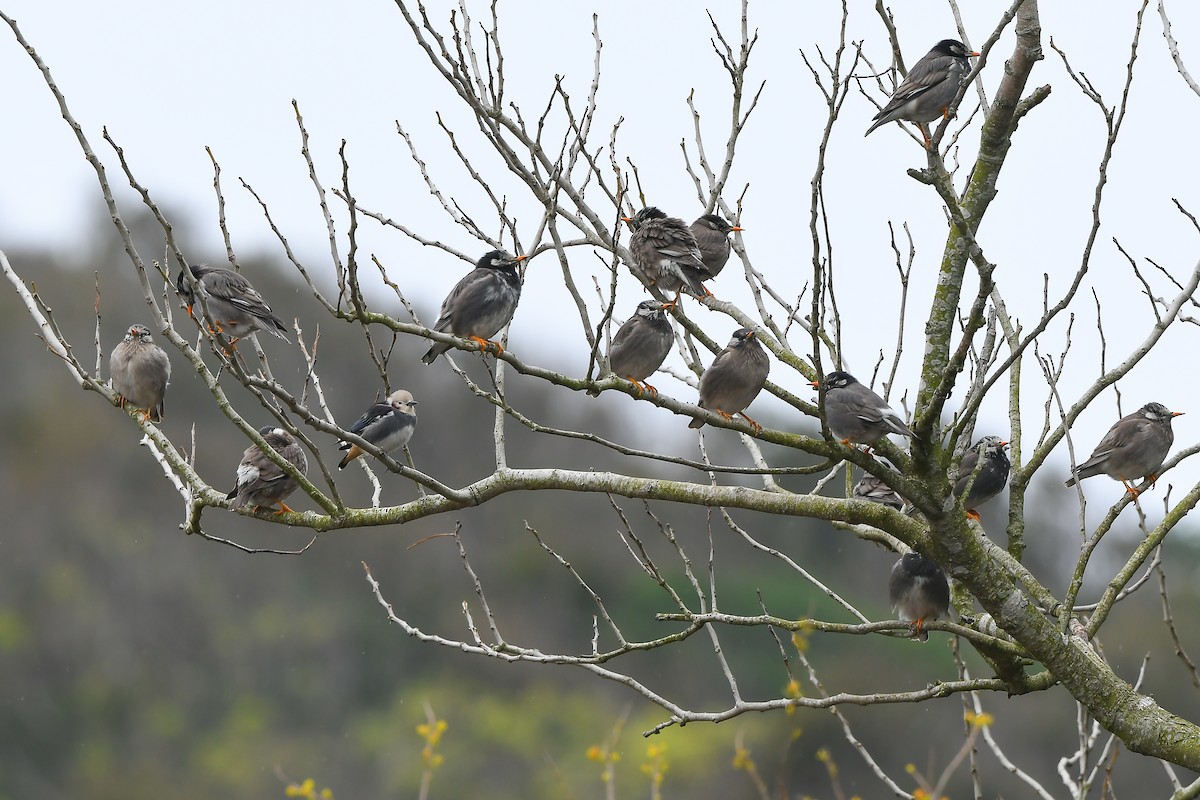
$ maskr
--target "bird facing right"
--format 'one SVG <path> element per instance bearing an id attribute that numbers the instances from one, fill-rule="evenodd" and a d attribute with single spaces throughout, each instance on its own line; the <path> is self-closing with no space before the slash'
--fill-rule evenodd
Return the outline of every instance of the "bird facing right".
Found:
<path id="1" fill-rule="evenodd" d="M 372 405 L 350 428 L 349 432 L 357 435 L 386 453 L 396 452 L 410 441 L 415 429 L 417 419 L 415 407 L 418 403 L 408 391 L 400 389 L 390 394 L 384 402 Z M 338 465 L 340 471 L 352 461 L 367 452 L 357 445 L 347 441 L 339 443 L 339 449 L 348 451 Z"/>
<path id="2" fill-rule="evenodd" d="M 956 474 L 954 490 L 955 496 L 961 497 L 969 485 L 970 489 L 964 502 L 968 517 L 979 521 L 978 507 L 998 495 L 1006 485 L 1011 467 L 1011 463 L 1005 449 L 1009 443 L 996 436 L 984 436 L 969 450 L 964 454 Z M 982 454 L 983 464 L 975 475 Z"/>
<path id="3" fill-rule="evenodd" d="M 690 229 L 697 243 L 705 270 L 705 280 L 715 278 L 724 268 L 730 256 L 731 244 L 728 235 L 732 232 L 743 231 L 742 227 L 732 225 L 717 214 L 704 214 L 691 224 Z"/>
<path id="4" fill-rule="evenodd" d="M 497 354 L 503 352 L 502 345 L 489 339 L 511 321 L 515 313 L 521 293 L 521 282 L 517 265 L 528 256 L 514 257 L 502 250 L 492 250 L 477 260 L 476 267 L 457 283 L 443 301 L 434 330 L 472 340 L 480 346 L 483 352 L 494 349 Z M 434 342 L 422 358 L 423 363 L 430 364 L 440 355 L 453 347 L 450 343 Z"/>
<path id="5" fill-rule="evenodd" d="M 1111 427 L 1087 460 L 1076 468 L 1072 475 L 1064 484 L 1068 487 L 1075 485 L 1077 481 L 1101 474 L 1105 474 L 1123 483 L 1127 491 L 1136 498 L 1140 491 L 1129 482 L 1144 478 L 1157 479 L 1157 474 L 1174 440 L 1172 419 L 1184 413 L 1171 411 L 1160 403 L 1151 402 L 1121 419 Z"/>
<path id="6" fill-rule="evenodd" d="M 655 396 L 659 391 L 645 380 L 663 364 L 670 351 L 674 338 L 672 327 L 664 312 L 667 305 L 659 301 L 645 300 L 638 304 L 634 314 L 619 328 L 611 343 L 608 354 L 609 370 L 614 374 L 635 384 L 640 398 L 643 388 Z M 588 394 L 595 397 L 600 394 L 600 389 L 589 389 Z"/>
<path id="7" fill-rule="evenodd" d="M 211 319 L 213 331 L 220 332 L 229 337 L 231 344 L 257 330 L 264 330 L 288 342 L 286 325 L 273 312 L 262 296 L 243 275 L 228 269 L 209 267 L 205 265 L 192 265 L 189 269 L 196 286 L 203 297 Z M 176 281 L 177 292 L 185 301 L 189 316 L 194 316 L 194 307 L 199 300 L 185 271 L 181 269 Z"/>
<path id="8" fill-rule="evenodd" d="M 922 629 L 926 621 L 934 621 L 948 615 L 950 602 L 948 581 L 945 574 L 939 565 L 914 550 L 909 550 L 895 563 L 890 573 L 889 586 L 889 598 L 892 608 L 901 621 L 911 622 L 917 639 L 922 642 L 928 641 L 928 632 Z"/>
<path id="9" fill-rule="evenodd" d="M 714 411 L 730 422 L 739 411 L 756 431 L 761 430 L 762 426 L 745 414 L 744 409 L 749 406 L 764 386 L 770 370 L 769 356 L 757 340 L 756 332 L 748 328 L 742 328 L 735 331 L 729 343 L 716 357 L 702 375 L 699 384 L 699 407 Z M 689 424 L 689 428 L 701 428 L 705 423 L 704 418 L 696 417 Z"/>
<path id="10" fill-rule="evenodd" d="M 834 371 L 826 375 L 822 381 L 809 383 L 815 388 L 824 389 L 824 397 L 826 421 L 833 436 L 844 444 L 858 443 L 872 446 L 886 435 L 894 433 L 914 437 L 913 433 L 898 414 L 877 394 L 845 371 Z"/>
<path id="11" fill-rule="evenodd" d="M 673 294 L 676 304 L 682 291 L 698 298 L 702 298 L 710 294 L 701 282 L 707 274 L 695 236 L 681 219 L 669 217 L 657 207 L 648 206 L 630 217 L 621 218 L 632 226 L 633 232 L 629 242 L 629 250 L 635 264 L 649 281 L 667 294 Z"/>
<path id="12" fill-rule="evenodd" d="M 925 123 L 946 115 L 963 79 L 971 70 L 968 58 L 980 56 L 978 52 L 968 51 L 964 44 L 954 39 L 944 39 L 936 44 L 926 55 L 916 62 L 883 108 L 873 118 L 873 122 L 864 135 L 868 135 L 883 124 L 898 120 Z M 931 144 L 923 129 L 922 134 L 926 139 L 926 149 Z"/>
<path id="13" fill-rule="evenodd" d="M 278 505 L 280 509 L 276 514 L 293 511 L 283 501 L 298 487 L 298 483 L 269 458 L 256 444 L 252 444 L 245 451 L 237 469 L 236 487 L 225 498 L 231 501 L 230 508 L 234 510 L 250 505 L 256 513 L 260 506 Z M 302 474 L 307 473 L 307 458 L 298 440 L 290 433 L 284 429 L 268 425 L 259 429 L 259 433 L 273 450 Z"/>
<path id="14" fill-rule="evenodd" d="M 128 404 L 139 410 L 144 421 L 161 422 L 165 411 L 164 400 L 171 373 L 171 364 L 165 351 L 154 342 L 148 327 L 135 323 L 128 330 L 122 341 L 115 347 L 110 357 L 110 372 L 112 388 L 121 398 L 121 408 Z"/>

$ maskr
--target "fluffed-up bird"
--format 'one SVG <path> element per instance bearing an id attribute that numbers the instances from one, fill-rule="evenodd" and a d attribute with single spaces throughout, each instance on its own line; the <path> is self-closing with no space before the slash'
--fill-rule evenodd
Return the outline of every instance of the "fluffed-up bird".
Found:
<path id="1" fill-rule="evenodd" d="M 117 344 L 110 356 L 110 372 L 112 388 L 121 398 L 121 408 L 131 405 L 142 413 L 143 419 L 158 422 L 162 420 L 165 409 L 164 400 L 171 373 L 171 364 L 165 351 L 154 342 L 149 329 L 142 324 L 132 324 L 121 342 Z"/>
<path id="2" fill-rule="evenodd" d="M 389 454 L 397 451 L 409 442 L 415 430 L 417 421 L 416 410 L 418 403 L 407 390 L 397 390 L 388 396 L 385 401 L 373 405 L 350 427 L 349 432 L 355 434 Z M 367 452 L 357 445 L 343 440 L 338 449 L 348 451 L 338 465 L 339 470 L 343 469 L 352 461 Z"/>
<path id="3" fill-rule="evenodd" d="M 967 58 L 980 56 L 978 52 L 968 51 L 964 44 L 954 39 L 944 39 L 936 44 L 926 55 L 916 62 L 883 108 L 873 118 L 873 122 L 864 135 L 868 135 L 880 126 L 893 121 L 902 120 L 919 123 L 931 122 L 939 117 L 946 116 L 964 78 L 972 69 Z M 931 143 L 926 132 L 922 129 L 926 149 Z"/>
<path id="4" fill-rule="evenodd" d="M 1105 474 L 1123 483 L 1128 493 L 1136 497 L 1140 492 L 1130 483 L 1144 478 L 1157 479 L 1157 474 L 1174 440 L 1172 419 L 1184 413 L 1167 410 L 1161 403 L 1151 402 L 1121 419 L 1110 428 L 1088 459 L 1077 467 L 1065 484 L 1068 488 L 1078 481 L 1101 474 Z"/>
<path id="5" fill-rule="evenodd" d="M 763 427 L 743 411 L 751 404 L 764 386 L 769 373 L 770 365 L 768 354 L 758 341 L 754 330 L 747 328 L 742 328 L 735 331 L 729 343 L 716 357 L 702 375 L 699 382 L 699 407 L 716 412 L 728 422 L 739 412 L 757 432 Z M 689 424 L 689 428 L 701 428 L 706 422 L 697 416 Z"/>
<path id="6" fill-rule="evenodd" d="M 638 304 L 634 314 L 622 324 L 613 339 L 608 353 L 609 369 L 612 373 L 634 384 L 640 397 L 644 389 L 657 396 L 658 390 L 646 381 L 663 363 L 670 351 L 674 338 L 671 326 L 664 311 L 666 304 L 658 301 L 644 300 Z M 600 393 L 600 389 L 589 389 L 588 394 L 597 397 Z"/>
<path id="7" fill-rule="evenodd" d="M 976 509 L 999 494 L 1008 481 L 1011 465 L 1009 458 L 1005 450 L 1009 443 L 996 436 L 984 436 L 969 450 L 965 452 L 956 474 L 954 490 L 954 495 L 960 498 L 970 485 L 970 489 L 963 504 L 969 517 L 976 520 L 981 519 Z M 976 471 L 982 454 L 983 465 Z"/>
<path id="8" fill-rule="evenodd" d="M 280 509 L 275 514 L 292 511 L 283 501 L 298 488 L 297 482 L 267 456 L 255 443 L 246 449 L 238 466 L 235 487 L 227 496 L 234 510 L 250 505 L 256 513 L 260 507 L 278 505 Z M 284 429 L 268 425 L 259 429 L 259 433 L 270 447 L 302 474 L 307 473 L 307 458 L 298 440 L 290 433 Z"/>
<path id="9" fill-rule="evenodd" d="M 243 275 L 228 269 L 209 267 L 205 265 L 192 265 L 189 270 L 206 302 L 210 318 L 210 330 L 222 333 L 229 338 L 231 344 L 257 330 L 263 330 L 289 342 L 286 325 L 274 313 L 262 296 Z M 189 316 L 194 316 L 195 305 L 203 306 L 185 272 L 182 268 L 176 280 L 177 291 L 186 303 Z"/>
<path id="10" fill-rule="evenodd" d="M 502 250 L 493 250 L 481 257 L 474 268 L 457 283 L 443 301 L 434 330 L 472 340 L 480 346 L 483 352 L 493 350 L 498 354 L 503 352 L 503 346 L 490 338 L 512 321 L 521 295 L 521 279 L 517 267 L 527 256 L 513 256 Z M 452 347 L 450 343 L 433 343 L 421 360 L 428 365 Z"/>
<path id="11" fill-rule="evenodd" d="M 914 550 L 909 550 L 895 563 L 890 573 L 889 586 L 889 598 L 892 608 L 900 620 L 911 623 L 917 640 L 927 643 L 929 636 L 923 625 L 929 621 L 935 621 L 948 615 L 950 602 L 948 579 L 939 565 Z"/>
<path id="12" fill-rule="evenodd" d="M 711 293 L 701 283 L 707 273 L 696 239 L 682 219 L 669 217 L 657 207 L 649 206 L 640 210 L 632 217 L 623 217 L 633 228 L 629 249 L 635 264 L 649 281 L 665 293 L 674 295 L 672 306 L 677 303 L 682 291 L 701 299 Z"/>
<path id="13" fill-rule="evenodd" d="M 728 237 L 731 232 L 743 231 L 742 227 L 732 225 L 718 214 L 704 214 L 691 224 L 690 229 L 697 243 L 705 271 L 704 280 L 715 278 L 724 268 L 731 254 L 731 243 Z"/>
<path id="14" fill-rule="evenodd" d="M 833 436 L 843 444 L 857 443 L 872 446 L 886 435 L 894 433 L 910 437 L 915 436 L 897 412 L 893 409 L 877 394 L 845 371 L 835 371 L 827 374 L 820 382 L 814 381 L 809 383 L 815 388 L 824 390 L 824 398 L 826 422 Z"/>
<path id="15" fill-rule="evenodd" d="M 853 488 L 854 499 L 865 500 L 882 504 L 899 511 L 903 508 L 904 502 L 898 493 L 890 487 L 881 479 L 869 473 L 865 473 Z"/>

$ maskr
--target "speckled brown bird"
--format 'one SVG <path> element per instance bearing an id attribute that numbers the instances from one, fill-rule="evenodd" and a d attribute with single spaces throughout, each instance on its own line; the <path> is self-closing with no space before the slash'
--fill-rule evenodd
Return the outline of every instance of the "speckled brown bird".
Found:
<path id="1" fill-rule="evenodd" d="M 293 511 L 283 502 L 298 486 L 297 482 L 267 456 L 255 443 L 245 450 L 237 469 L 236 487 L 226 496 L 231 501 L 230 508 L 234 510 L 251 505 L 256 513 L 260 507 L 278 505 L 280 509 L 276 514 Z M 273 450 L 302 474 L 307 473 L 307 458 L 298 440 L 290 433 L 284 429 L 268 425 L 259 429 L 259 433 Z"/>

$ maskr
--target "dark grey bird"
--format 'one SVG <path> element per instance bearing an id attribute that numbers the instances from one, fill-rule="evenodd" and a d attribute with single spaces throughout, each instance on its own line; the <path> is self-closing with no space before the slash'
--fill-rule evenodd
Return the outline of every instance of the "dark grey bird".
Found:
<path id="1" fill-rule="evenodd" d="M 948 616 L 950 599 L 948 582 L 945 574 L 937 563 L 910 549 L 895 563 L 890 573 L 889 586 L 889 599 L 893 610 L 901 621 L 912 623 L 916 638 L 922 642 L 928 641 L 928 632 L 923 629 L 924 623 Z"/>
<path id="2" fill-rule="evenodd" d="M 229 338 L 231 344 L 257 330 L 264 330 L 288 342 L 286 325 L 274 313 L 262 296 L 243 275 L 228 269 L 210 267 L 203 265 L 191 265 L 190 271 L 198 288 L 205 298 L 210 318 L 210 330 L 222 333 Z M 180 270 L 176 283 L 177 291 L 186 303 L 188 314 L 194 317 L 194 305 L 201 304 L 184 270 Z"/>
<path id="3" fill-rule="evenodd" d="M 250 505 L 256 513 L 260 507 L 278 505 L 280 509 L 276 514 L 293 511 L 283 502 L 299 485 L 265 454 L 255 443 L 245 450 L 237 469 L 236 487 L 225 498 L 231 501 L 231 509 L 238 509 Z M 259 429 L 259 433 L 273 450 L 302 474 L 307 473 L 307 458 L 298 440 L 286 430 L 268 425 Z"/>
<path id="4" fill-rule="evenodd" d="M 746 414 L 744 409 L 750 405 L 764 386 L 769 373 L 770 363 L 768 355 L 757 339 L 756 333 L 747 327 L 736 330 L 729 343 L 716 357 L 702 375 L 699 382 L 699 406 L 716 412 L 727 421 L 740 412 L 757 432 L 763 427 Z M 706 422 L 697 416 L 689 424 L 689 428 L 701 428 Z"/>
<path id="5" fill-rule="evenodd" d="M 682 291 L 701 299 L 710 294 L 701 282 L 707 274 L 701 253 L 695 238 L 688 226 L 679 218 L 669 217 L 657 207 L 649 206 L 639 211 L 632 217 L 623 217 L 633 228 L 629 249 L 635 264 L 650 282 L 666 293 L 675 295 L 673 305 L 677 303 Z"/>
<path id="6" fill-rule="evenodd" d="M 521 281 L 517 265 L 528 257 L 524 255 L 515 257 L 502 250 L 493 250 L 481 257 L 474 268 L 457 283 L 443 301 L 434 330 L 472 340 L 478 344 L 483 352 L 493 350 L 498 354 L 503 353 L 503 346 L 489 339 L 513 319 L 521 293 Z M 423 363 L 430 364 L 440 355 L 453 347 L 448 343 L 434 343 L 422 358 Z"/>
<path id="7" fill-rule="evenodd" d="M 397 390 L 388 396 L 386 401 L 374 404 L 350 427 L 349 432 L 357 435 L 386 453 L 392 453 L 407 445 L 414 433 L 417 421 L 416 410 L 418 403 L 407 390 Z M 343 440 L 338 449 L 348 451 L 338 465 L 339 470 L 343 469 L 352 461 L 367 452 L 357 445 Z"/>
<path id="8" fill-rule="evenodd" d="M 868 135 L 877 128 L 892 121 L 902 120 L 919 123 L 931 122 L 939 117 L 948 115 L 950 105 L 958 91 L 960 84 L 971 68 L 968 58 L 980 56 L 979 52 L 969 51 L 963 43 L 952 39 L 944 39 L 936 44 L 928 53 L 915 63 L 888 102 L 873 118 L 873 122 L 864 135 Z M 931 143 L 923 126 L 922 132 L 927 150 Z"/>
<path id="9" fill-rule="evenodd" d="M 897 492 L 890 487 L 881 479 L 867 472 L 853 487 L 853 495 L 855 499 L 879 503 L 890 507 L 898 511 L 902 510 L 904 504 L 903 500 Z"/>
<path id="10" fill-rule="evenodd" d="M 154 342 L 148 327 L 135 323 L 128 330 L 122 341 L 115 347 L 110 357 L 110 372 L 112 388 L 121 398 L 120 404 L 123 409 L 127 404 L 139 410 L 144 421 L 160 422 L 164 414 L 164 400 L 171 373 L 171 364 L 165 351 Z"/>
<path id="11" fill-rule="evenodd" d="M 691 224 L 690 229 L 697 243 L 705 270 L 704 280 L 715 278 L 724 268 L 731 254 L 731 243 L 728 236 L 731 232 L 743 231 L 742 227 L 732 225 L 717 214 L 704 214 Z"/>
<path id="12" fill-rule="evenodd" d="M 978 507 L 996 496 L 1002 491 L 1008 480 L 1011 464 L 1005 449 L 1009 443 L 996 436 L 984 436 L 969 450 L 964 454 L 956 474 L 954 490 L 954 495 L 960 498 L 970 485 L 970 489 L 964 502 L 968 517 L 979 521 Z M 983 455 L 983 464 L 976 475 L 976 469 Z"/>
<path id="13" fill-rule="evenodd" d="M 659 391 L 645 380 L 659 368 L 669 353 L 674 339 L 672 328 L 664 311 L 667 305 L 659 301 L 644 300 L 638 304 L 634 314 L 623 323 L 612 340 L 608 354 L 609 370 L 617 376 L 633 383 L 637 389 L 639 397 L 645 389 L 656 396 Z M 599 396 L 600 389 L 590 389 L 588 395 Z"/>
<path id="14" fill-rule="evenodd" d="M 1101 474 L 1105 474 L 1123 483 L 1127 491 L 1136 498 L 1140 492 L 1129 483 L 1143 478 L 1157 479 L 1157 474 L 1173 442 L 1172 419 L 1184 413 L 1171 411 L 1160 403 L 1151 402 L 1121 419 L 1109 429 L 1088 459 L 1077 467 L 1065 484 L 1068 488 L 1080 480 Z"/>
<path id="15" fill-rule="evenodd" d="M 824 389 L 824 397 L 826 421 L 833 436 L 843 444 L 857 443 L 872 446 L 886 435 L 894 433 L 912 437 L 913 433 L 898 414 L 877 394 L 845 371 L 834 371 L 826 375 L 821 382 L 814 381 L 809 384 L 815 388 Z"/>

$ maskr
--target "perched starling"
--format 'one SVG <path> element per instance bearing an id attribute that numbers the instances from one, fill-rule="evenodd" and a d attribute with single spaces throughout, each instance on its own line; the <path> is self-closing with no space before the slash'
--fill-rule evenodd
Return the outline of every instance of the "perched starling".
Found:
<path id="1" fill-rule="evenodd" d="M 110 358 L 110 376 L 113 390 L 121 396 L 121 406 L 131 405 L 142 413 L 144 421 L 160 422 L 164 414 L 164 400 L 171 373 L 171 364 L 165 351 L 154 342 L 148 327 L 135 323 L 128 330 L 122 341 L 114 349 Z"/>
<path id="2" fill-rule="evenodd" d="M 1112 426 L 1086 461 L 1078 466 L 1065 484 L 1068 488 L 1080 480 L 1101 474 L 1105 474 L 1123 483 L 1127 491 L 1135 497 L 1140 493 L 1129 483 L 1145 477 L 1154 480 L 1173 442 L 1172 419 L 1184 412 L 1172 412 L 1158 402 L 1150 402 L 1137 411 L 1124 417 Z"/>
<path id="3" fill-rule="evenodd" d="M 481 257 L 473 270 L 458 282 L 444 300 L 434 330 L 474 340 L 484 352 L 493 348 L 497 354 L 503 352 L 502 345 L 489 339 L 511 321 L 517 307 L 521 292 L 521 280 L 516 266 L 528 256 L 514 257 L 501 250 L 494 250 Z M 434 343 L 422 358 L 423 363 L 430 364 L 440 355 L 453 347 L 448 343 Z"/>

